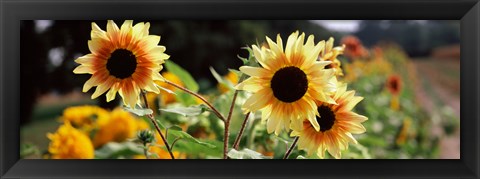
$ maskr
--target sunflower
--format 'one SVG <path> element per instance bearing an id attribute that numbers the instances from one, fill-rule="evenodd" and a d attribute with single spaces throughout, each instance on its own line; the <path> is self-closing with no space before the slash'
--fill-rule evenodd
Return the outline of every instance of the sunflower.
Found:
<path id="1" fill-rule="evenodd" d="M 94 123 L 97 119 L 108 117 L 108 112 L 104 109 L 97 106 L 83 105 L 85 106 L 75 106 L 66 108 L 63 112 L 63 114 L 61 118 L 60 119 L 64 122 L 69 122 L 75 127 L 79 128 L 83 128 L 89 130 L 93 127 Z"/>
<path id="2" fill-rule="evenodd" d="M 402 80 L 400 76 L 395 74 L 388 77 L 386 83 L 386 87 L 390 93 L 396 96 L 398 96 L 400 93 L 402 89 Z"/>
<path id="3" fill-rule="evenodd" d="M 338 55 L 343 54 L 344 48 L 345 50 L 345 45 L 340 46 L 336 47 L 333 47 L 334 40 L 331 36 L 327 42 L 326 41 L 324 52 L 323 50 L 320 54 L 320 60 L 327 61 L 331 61 L 332 63 L 328 65 L 324 68 L 329 69 L 331 68 L 335 70 L 335 75 L 338 76 L 342 76 L 344 75 L 341 68 L 341 63 L 337 58 Z"/>
<path id="4" fill-rule="evenodd" d="M 247 99 L 242 107 L 246 111 L 253 111 L 262 110 L 262 119 L 267 122 L 267 132 L 271 133 L 275 131 L 276 136 L 284 129 L 288 130 L 292 121 L 301 123 L 301 119 L 308 118 L 318 131 L 320 127 L 315 118 L 318 113 L 316 110 L 315 100 L 321 101 L 334 104 L 335 102 L 330 96 L 336 89 L 334 73 L 333 69 L 324 69 L 324 67 L 330 64 L 330 61 L 316 61 L 325 44 L 324 40 L 314 45 L 314 36 L 310 35 L 304 45 L 305 34 L 303 33 L 299 36 L 298 31 L 291 34 L 288 38 L 284 52 L 281 36 L 277 34 L 277 43 L 273 42 L 270 38 L 266 37 L 269 48 L 262 47 L 261 49 L 254 45 L 252 46 L 255 57 L 262 67 L 241 66 L 239 70 L 251 77 L 236 86 L 236 89 L 249 91 L 255 93 Z"/>
<path id="5" fill-rule="evenodd" d="M 138 23 L 134 26 L 132 26 L 133 21 L 127 19 L 120 28 L 110 19 L 107 24 L 107 30 L 106 32 L 101 29 L 94 23 L 92 23 L 91 40 L 87 41 L 91 53 L 76 59 L 75 62 L 81 64 L 72 71 L 77 74 L 92 74 L 91 78 L 84 83 L 83 92 L 87 91 L 95 85 L 97 90 L 91 95 L 92 99 L 96 98 L 107 91 L 107 101 L 114 100 L 117 90 L 123 99 L 123 103 L 129 107 L 134 108 L 142 89 L 152 92 L 159 93 L 159 88 L 155 85 L 154 80 L 163 80 L 163 77 L 159 73 L 165 60 L 170 57 L 163 52 L 167 49 L 163 46 L 157 46 L 160 40 L 160 36 L 150 35 L 148 33 L 150 23 Z"/>
<path id="6" fill-rule="evenodd" d="M 365 132 L 366 130 L 361 123 L 367 120 L 367 117 L 355 113 L 351 111 L 354 106 L 364 98 L 355 95 L 355 91 L 346 91 L 347 87 L 346 83 L 338 83 L 338 90 L 333 97 L 337 104 L 328 104 L 321 102 L 317 102 L 317 110 L 321 117 L 317 116 L 316 120 L 320 125 L 320 130 L 316 130 L 308 120 L 304 120 L 303 125 L 299 126 L 292 126 L 293 131 L 290 135 L 299 137 L 298 144 L 298 148 L 307 151 L 308 155 L 312 155 L 315 151 L 319 158 L 324 158 L 324 152 L 327 150 L 335 158 L 341 158 L 341 150 L 345 150 L 348 149 L 348 142 L 357 143 L 356 139 L 351 134 L 360 134 Z"/>
<path id="7" fill-rule="evenodd" d="M 48 133 L 47 136 L 50 141 L 49 145 L 48 150 L 51 155 L 51 158 L 56 159 L 94 159 L 94 148 L 92 143 L 89 137 L 84 133 L 78 130 L 71 126 L 70 122 L 66 121 L 63 125 L 59 127 L 55 133 Z"/>
<path id="8" fill-rule="evenodd" d="M 97 148 L 109 142 L 113 141 L 118 142 L 122 142 L 126 140 L 135 136 L 136 132 L 141 130 L 148 129 L 149 125 L 144 121 L 136 118 L 128 112 L 127 112 L 120 108 L 117 108 L 111 112 L 109 118 L 102 120 L 98 120 L 96 124 L 100 127 L 93 138 L 94 146 Z"/>
<path id="9" fill-rule="evenodd" d="M 367 51 L 363 46 L 361 42 L 357 37 L 353 36 L 349 35 L 351 36 L 346 36 L 340 40 L 343 45 L 344 43 L 346 47 L 345 50 L 345 55 L 346 55 L 353 58 L 363 57 L 367 55 Z"/>

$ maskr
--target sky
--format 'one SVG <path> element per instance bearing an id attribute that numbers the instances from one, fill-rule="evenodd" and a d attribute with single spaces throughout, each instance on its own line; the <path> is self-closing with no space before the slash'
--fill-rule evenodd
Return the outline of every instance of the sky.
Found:
<path id="1" fill-rule="evenodd" d="M 328 29 L 329 30 L 341 32 L 351 33 L 357 31 L 359 27 L 360 21 L 361 20 L 311 20 L 311 22 L 318 24 Z"/>

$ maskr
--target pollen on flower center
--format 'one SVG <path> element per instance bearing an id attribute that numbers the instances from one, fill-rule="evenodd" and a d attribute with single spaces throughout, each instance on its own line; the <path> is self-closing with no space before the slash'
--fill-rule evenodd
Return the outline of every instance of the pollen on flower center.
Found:
<path id="1" fill-rule="evenodd" d="M 334 124 L 335 120 L 335 115 L 333 111 L 332 111 L 330 107 L 323 105 L 322 105 L 317 108 L 317 109 L 321 117 L 316 116 L 316 119 L 320 126 L 320 131 L 323 132 L 327 131 L 327 130 L 331 129 Z"/>
<path id="2" fill-rule="evenodd" d="M 294 102 L 302 98 L 308 89 L 308 84 L 307 75 L 302 70 L 297 67 L 292 66 L 282 68 L 275 73 L 272 78 L 271 82 L 271 86 L 274 96 L 278 99 L 282 101 L 287 103 Z"/>
<path id="3" fill-rule="evenodd" d="M 117 49 L 112 53 L 110 57 L 107 61 L 106 69 L 110 72 L 110 74 L 118 78 L 122 79 L 130 77 L 135 71 L 137 66 L 137 62 L 136 57 L 131 51 L 124 49 Z"/>

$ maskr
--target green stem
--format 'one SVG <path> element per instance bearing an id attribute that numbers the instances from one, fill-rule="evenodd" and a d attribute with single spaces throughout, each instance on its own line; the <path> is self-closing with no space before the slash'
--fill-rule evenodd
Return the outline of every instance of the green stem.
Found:
<path id="1" fill-rule="evenodd" d="M 251 112 L 248 112 L 245 117 L 244 121 L 243 122 L 240 130 L 239 133 L 238 133 L 234 143 L 233 146 L 234 149 L 238 150 L 239 144 L 241 140 L 243 134 L 248 120 L 250 113 Z"/>
<path id="2" fill-rule="evenodd" d="M 165 84 L 166 83 L 175 87 L 192 95 L 198 98 L 204 102 L 214 113 L 215 115 L 223 121 L 225 122 L 226 120 L 224 116 L 211 104 L 204 98 L 200 95 L 188 89 L 171 82 L 167 80 L 165 80 Z"/>
<path id="3" fill-rule="evenodd" d="M 295 147 L 298 141 L 299 137 L 298 136 L 296 137 L 295 138 L 292 144 L 285 154 L 283 159 L 288 159 L 288 158 Z"/>
<path id="4" fill-rule="evenodd" d="M 143 143 L 144 149 L 144 154 L 147 160 L 148 159 L 149 159 L 148 153 L 148 149 L 147 144 L 146 142 Z"/>
<path id="5" fill-rule="evenodd" d="M 235 103 L 238 94 L 238 90 L 235 90 L 235 92 L 232 101 L 229 111 L 227 119 L 225 122 L 224 139 L 224 159 L 227 159 L 228 146 L 229 140 L 229 126 Z"/>
<path id="6" fill-rule="evenodd" d="M 154 117 L 153 114 L 148 114 L 147 116 L 151 121 L 154 125 L 166 147 L 171 157 L 171 159 L 175 159 L 175 158 L 168 143 L 168 142 L 161 131 L 159 127 L 157 122 Z M 148 103 L 145 92 L 141 92 L 143 99 L 144 99 L 145 107 L 148 108 Z"/>

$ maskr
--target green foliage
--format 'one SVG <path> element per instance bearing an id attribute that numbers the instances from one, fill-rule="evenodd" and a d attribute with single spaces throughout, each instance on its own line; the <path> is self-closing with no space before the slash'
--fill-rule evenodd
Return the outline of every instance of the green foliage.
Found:
<path id="1" fill-rule="evenodd" d="M 162 111 L 167 112 L 174 113 L 182 115 L 186 117 L 190 116 L 194 116 L 199 115 L 209 109 L 208 106 L 204 105 L 205 104 L 200 104 L 200 105 L 185 107 L 179 107 L 164 109 L 159 109 Z"/>
<path id="2" fill-rule="evenodd" d="M 179 131 L 178 128 L 173 128 L 173 129 L 168 131 L 169 140 L 168 138 L 169 143 L 172 143 L 173 141 L 178 139 L 179 140 L 181 139 L 188 142 L 204 146 L 205 147 L 211 148 L 215 148 L 217 146 L 204 142 L 200 141 L 193 137 L 189 134 L 181 130 L 181 127 Z M 169 137 L 172 136 L 174 137 Z"/>
<path id="3" fill-rule="evenodd" d="M 265 156 L 260 153 L 257 152 L 249 149 L 245 149 L 238 151 L 234 149 L 230 149 L 230 150 L 227 155 L 229 157 L 233 159 L 271 159 L 271 157 Z"/>
<path id="4" fill-rule="evenodd" d="M 225 80 L 217 73 L 213 67 L 210 67 L 210 70 L 212 74 L 219 84 L 222 84 L 229 88 L 230 90 L 234 90 L 234 86 L 230 81 L 226 80 Z"/>
<path id="5" fill-rule="evenodd" d="M 168 71 L 174 74 L 179 77 L 188 89 L 192 91 L 197 92 L 199 89 L 199 87 L 197 83 L 194 79 L 190 74 L 190 73 L 181 67 L 170 60 L 167 60 L 164 65 Z"/>
<path id="6" fill-rule="evenodd" d="M 129 112 L 136 114 L 138 116 L 143 116 L 153 114 L 153 111 L 151 109 L 145 108 L 135 108 L 135 109 L 124 106 L 124 109 Z"/>
<path id="7" fill-rule="evenodd" d="M 34 144 L 25 143 L 20 146 L 20 158 L 26 158 L 30 156 L 39 156 L 41 152 L 40 151 L 37 146 L 33 145 Z"/>
<path id="8" fill-rule="evenodd" d="M 126 142 L 120 143 L 114 142 L 110 142 L 95 151 L 95 158 L 97 159 L 101 159 L 122 158 L 128 157 L 134 155 L 143 155 L 143 148 L 137 144 L 132 142 Z"/>

